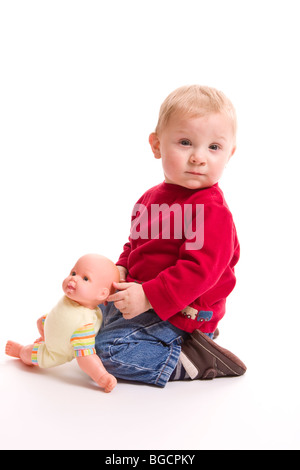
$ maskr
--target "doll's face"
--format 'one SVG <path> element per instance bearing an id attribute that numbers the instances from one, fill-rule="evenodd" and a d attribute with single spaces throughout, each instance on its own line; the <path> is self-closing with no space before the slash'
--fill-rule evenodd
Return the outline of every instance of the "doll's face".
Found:
<path id="1" fill-rule="evenodd" d="M 63 291 L 67 297 L 83 306 L 93 309 L 99 304 L 105 301 L 111 290 L 112 282 L 118 282 L 119 278 L 118 270 L 112 262 L 106 258 L 99 255 L 85 255 L 77 261 L 75 265 L 71 270 L 69 275 L 63 282 Z"/>

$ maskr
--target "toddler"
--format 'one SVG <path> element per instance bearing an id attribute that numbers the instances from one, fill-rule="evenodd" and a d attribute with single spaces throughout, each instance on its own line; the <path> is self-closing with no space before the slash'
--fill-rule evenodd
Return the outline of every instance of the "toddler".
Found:
<path id="1" fill-rule="evenodd" d="M 162 160 L 164 182 L 147 191 L 139 200 L 133 210 L 130 236 L 117 263 L 120 273 L 120 282 L 113 285 L 118 291 L 109 296 L 107 306 L 102 306 L 104 321 L 103 327 L 96 339 L 96 350 L 107 369 L 117 377 L 164 387 L 169 380 L 196 379 L 243 375 L 247 369 L 236 356 L 215 343 L 212 339 L 216 333 L 218 324 L 225 314 L 226 299 L 236 284 L 234 268 L 239 258 L 240 248 L 233 219 L 218 183 L 223 171 L 236 149 L 236 115 L 233 105 L 223 93 L 215 89 L 196 85 L 181 87 L 170 94 L 161 106 L 158 123 L 155 132 L 151 133 L 149 140 L 155 158 Z"/>

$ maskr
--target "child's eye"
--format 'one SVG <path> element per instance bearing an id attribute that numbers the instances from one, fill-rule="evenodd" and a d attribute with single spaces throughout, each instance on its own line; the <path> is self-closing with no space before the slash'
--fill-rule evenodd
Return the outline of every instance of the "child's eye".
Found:
<path id="1" fill-rule="evenodd" d="M 88 281 L 89 281 L 88 277 L 86 275 L 85 277 L 84 275 L 83 280 L 87 282 Z"/>
<path id="2" fill-rule="evenodd" d="M 214 144 L 209 147 L 210 149 L 215 151 L 219 149 L 220 147 L 216 144 Z"/>
<path id="3" fill-rule="evenodd" d="M 76 276 L 76 272 L 74 270 L 71 274 L 71 276 Z"/>
<path id="4" fill-rule="evenodd" d="M 181 145 L 185 146 L 189 146 L 191 145 L 191 141 L 187 139 L 182 139 L 180 142 Z"/>

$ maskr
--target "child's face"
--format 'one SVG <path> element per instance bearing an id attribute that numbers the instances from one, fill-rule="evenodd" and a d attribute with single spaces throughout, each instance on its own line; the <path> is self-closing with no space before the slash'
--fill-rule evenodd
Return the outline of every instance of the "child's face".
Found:
<path id="1" fill-rule="evenodd" d="M 151 134 L 149 140 L 154 154 L 156 158 L 161 158 L 166 182 L 182 186 L 191 189 L 197 189 L 209 187 L 218 182 L 223 172 L 225 166 L 235 151 L 235 141 L 231 122 L 224 114 L 210 114 L 202 117 L 188 118 L 180 118 L 173 116 L 159 136 L 156 134 Z"/>
<path id="2" fill-rule="evenodd" d="M 63 290 L 67 297 L 85 307 L 93 309 L 109 295 L 107 270 L 109 267 L 105 258 L 103 261 L 93 257 L 93 255 L 86 255 L 79 259 L 71 271 L 69 275 L 63 282 Z"/>

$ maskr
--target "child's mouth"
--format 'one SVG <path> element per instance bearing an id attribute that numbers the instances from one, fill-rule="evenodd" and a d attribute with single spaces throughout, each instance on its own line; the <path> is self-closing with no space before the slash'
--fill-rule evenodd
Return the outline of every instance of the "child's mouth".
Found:
<path id="1" fill-rule="evenodd" d="M 186 172 L 186 173 L 198 176 L 203 176 L 203 174 L 202 173 L 191 171 L 190 171 Z"/>

